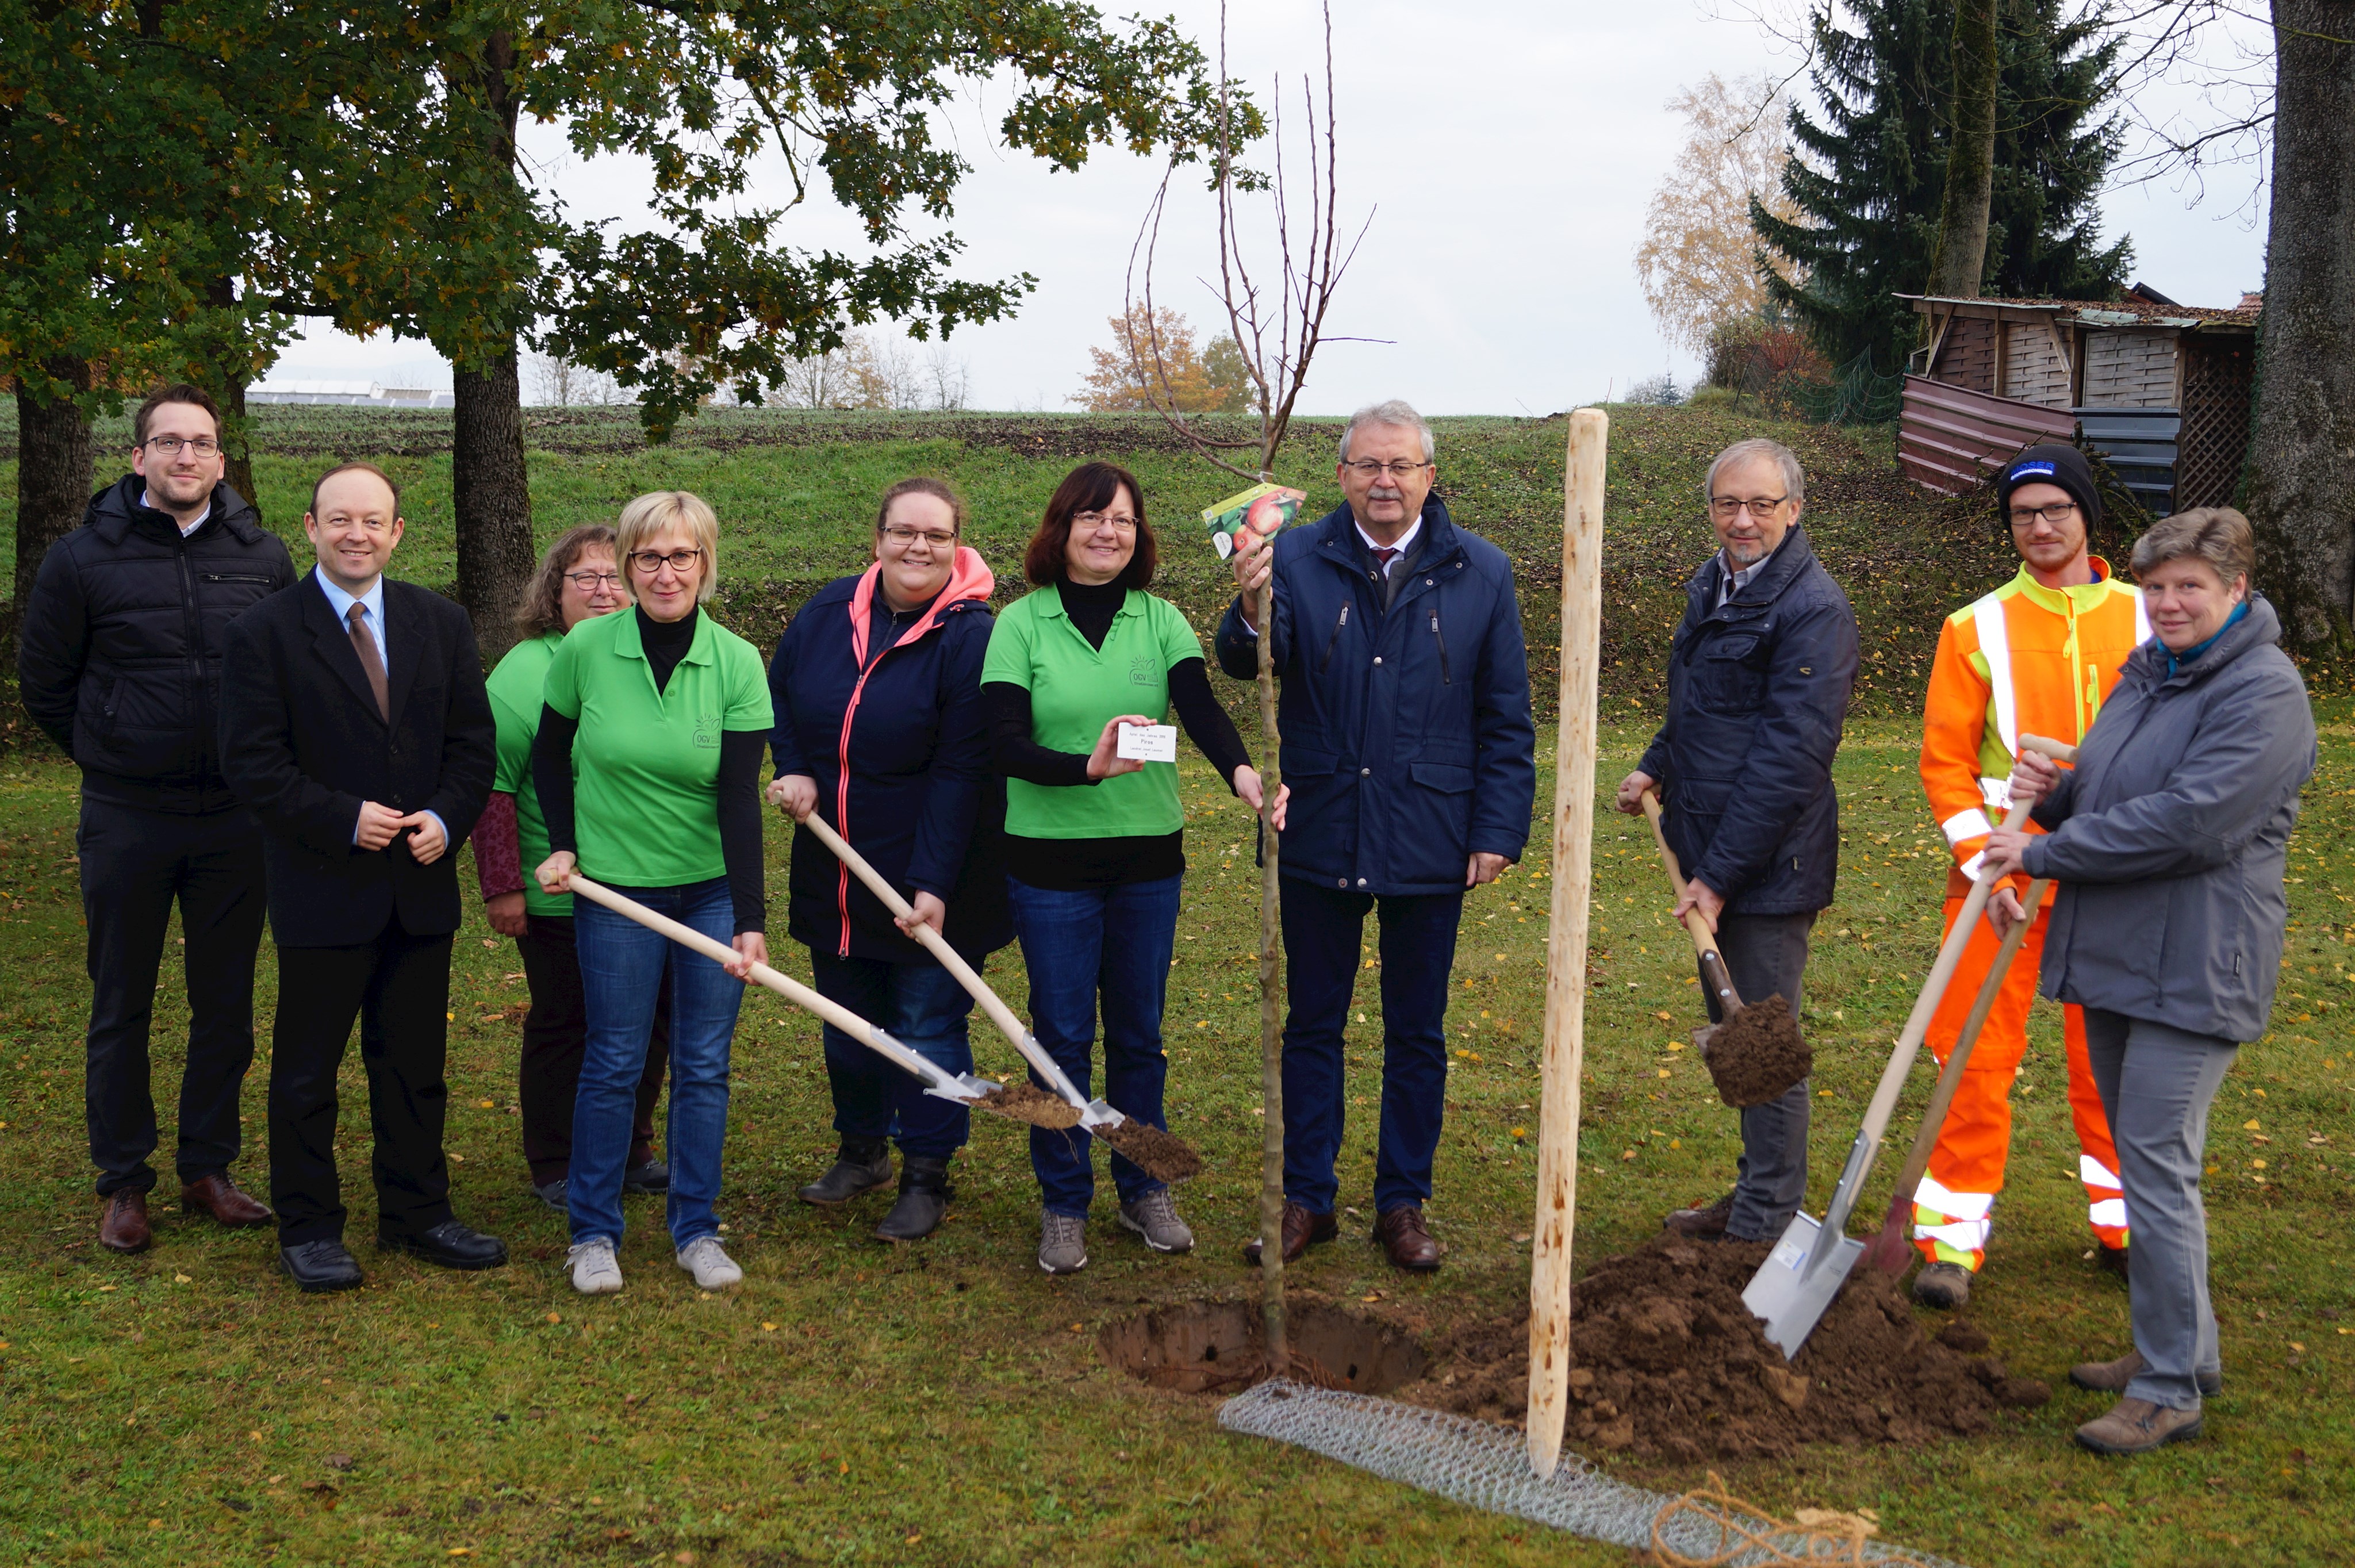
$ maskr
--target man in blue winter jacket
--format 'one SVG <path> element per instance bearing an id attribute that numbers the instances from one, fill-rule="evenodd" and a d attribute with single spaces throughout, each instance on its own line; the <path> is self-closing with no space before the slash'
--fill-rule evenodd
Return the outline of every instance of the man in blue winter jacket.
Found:
<path id="1" fill-rule="evenodd" d="M 1385 1038 L 1373 1236 L 1397 1268 L 1434 1270 L 1441 1252 L 1423 1222 L 1445 1094 L 1447 991 L 1464 894 L 1519 858 L 1529 837 L 1534 791 L 1534 738 L 1526 657 L 1509 560 L 1497 547 L 1456 528 L 1435 496 L 1433 433 L 1412 407 L 1394 400 L 1359 411 L 1344 433 L 1336 472 L 1347 501 L 1319 522 L 1277 535 L 1271 548 L 1244 529 L 1232 562 L 1241 593 L 1220 624 L 1215 647 L 1221 668 L 1239 679 L 1257 677 L 1257 590 L 1273 576 L 1272 662 L 1280 688 L 1281 773 L 1293 795 L 1281 838 L 1282 923 L 1289 992 L 1283 1072 L 1285 1162 L 1282 1246 L 1287 1263 L 1337 1234 L 1336 1162 L 1344 1125 L 1343 1041 L 1368 912 L 1377 912 Z"/>
<path id="2" fill-rule="evenodd" d="M 1720 549 L 1687 583 L 1688 609 L 1671 644 L 1667 717 L 1637 768 L 1618 785 L 1617 809 L 1640 815 L 1644 792 L 1657 791 L 1664 807 L 1664 834 L 1689 881 L 1671 923 L 1695 908 L 1710 923 L 1737 993 L 1748 1002 L 1781 994 L 1797 1017 L 1812 924 L 1833 898 L 1838 847 L 1838 808 L 1829 774 L 1859 662 L 1856 621 L 1843 592 L 1818 563 L 1798 522 L 1805 494 L 1798 458 L 1781 443 L 1755 438 L 1731 445 L 1711 464 L 1704 490 Z M 1742 1111 L 1743 1147 L 1732 1192 L 1669 1215 L 1668 1228 L 1696 1239 L 1771 1240 L 1780 1235 L 1806 1193 L 1810 1088 L 1804 1080 L 1777 1099 Z M 1720 1008 L 1703 986 L 1712 1022 Z"/>

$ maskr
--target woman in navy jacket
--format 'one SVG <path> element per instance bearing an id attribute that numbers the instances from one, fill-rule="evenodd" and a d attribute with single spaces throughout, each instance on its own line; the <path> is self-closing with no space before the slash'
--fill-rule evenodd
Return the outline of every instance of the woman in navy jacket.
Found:
<path id="1" fill-rule="evenodd" d="M 873 566 L 821 590 L 785 629 L 771 666 L 776 774 L 769 797 L 798 823 L 815 810 L 911 901 L 915 920 L 932 925 L 974 965 L 1012 939 L 1003 866 L 1004 783 L 991 771 L 979 677 L 991 631 L 992 572 L 961 539 L 964 503 L 943 482 L 912 477 L 888 490 L 877 517 Z M 810 947 L 816 987 L 953 1073 L 970 1072 L 969 996 L 813 833 L 795 830 L 790 875 L 789 934 Z M 834 1166 L 798 1194 L 811 1204 L 836 1205 L 890 1181 L 886 1139 L 896 1136 L 902 1157 L 899 1199 L 876 1234 L 892 1241 L 917 1241 L 935 1228 L 949 1202 L 948 1163 L 968 1137 L 969 1112 L 923 1092 L 916 1081 L 829 1024 L 822 1033 L 841 1147 Z"/>

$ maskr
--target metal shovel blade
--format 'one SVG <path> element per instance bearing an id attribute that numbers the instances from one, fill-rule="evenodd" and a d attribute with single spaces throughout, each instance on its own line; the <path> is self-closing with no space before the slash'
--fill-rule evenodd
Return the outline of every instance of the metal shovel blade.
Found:
<path id="1" fill-rule="evenodd" d="M 1100 1097 L 1087 1103 L 1082 1110 L 1082 1124 L 1083 1127 L 1116 1126 L 1127 1120 L 1124 1114 L 1112 1107 L 1104 1099 Z"/>
<path id="2" fill-rule="evenodd" d="M 1822 1257 L 1815 1254 L 1821 1226 L 1813 1218 L 1796 1213 L 1767 1259 L 1742 1293 L 1743 1303 L 1753 1315 L 1765 1322 L 1765 1336 L 1789 1358 L 1795 1358 L 1864 1252 L 1864 1243 L 1841 1235 Z"/>
<path id="3" fill-rule="evenodd" d="M 963 1104 L 978 1103 L 999 1090 L 1003 1086 L 992 1081 L 966 1073 L 926 1087 L 925 1093 Z"/>

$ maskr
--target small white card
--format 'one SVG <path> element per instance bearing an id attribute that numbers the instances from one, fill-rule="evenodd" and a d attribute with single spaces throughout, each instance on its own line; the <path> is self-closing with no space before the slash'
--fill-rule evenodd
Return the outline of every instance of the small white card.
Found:
<path id="1" fill-rule="evenodd" d="M 1147 763 L 1176 763 L 1178 731 L 1175 726 L 1164 725 L 1138 726 L 1123 725 L 1116 739 L 1116 754 L 1119 758 Z"/>

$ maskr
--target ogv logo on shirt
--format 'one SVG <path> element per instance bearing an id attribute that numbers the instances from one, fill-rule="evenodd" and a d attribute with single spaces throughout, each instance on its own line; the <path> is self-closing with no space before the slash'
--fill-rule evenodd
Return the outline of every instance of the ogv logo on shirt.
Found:
<path id="1" fill-rule="evenodd" d="M 699 748 L 718 748 L 720 744 L 721 715 L 717 712 L 698 714 L 693 737 L 693 743 Z"/>
<path id="2" fill-rule="evenodd" d="M 1156 672 L 1149 654 L 1142 653 L 1133 656 L 1129 667 L 1129 680 L 1134 685 L 1148 687 L 1156 684 Z"/>

